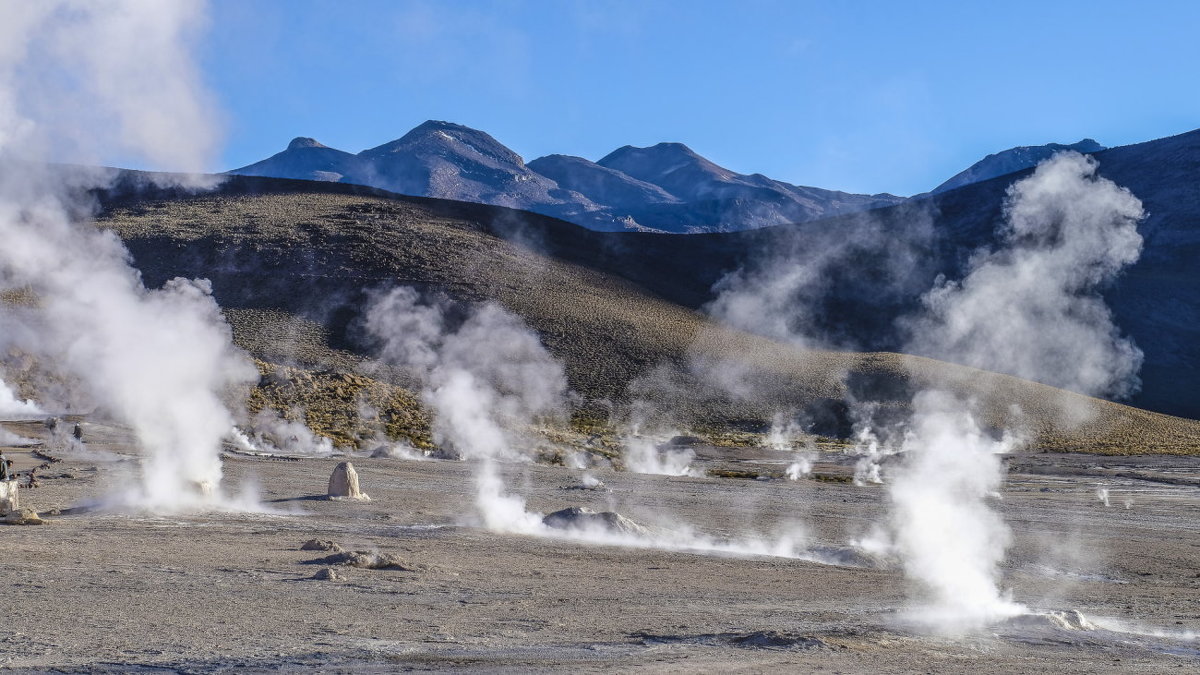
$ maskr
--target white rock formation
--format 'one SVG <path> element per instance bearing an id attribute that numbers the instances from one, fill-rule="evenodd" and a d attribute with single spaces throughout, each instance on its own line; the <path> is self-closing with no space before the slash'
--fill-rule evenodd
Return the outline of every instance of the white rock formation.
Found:
<path id="1" fill-rule="evenodd" d="M 327 493 L 330 499 L 351 499 L 369 501 L 369 496 L 362 492 L 360 488 L 358 475 L 353 466 L 350 462 L 341 462 L 335 468 L 330 478 Z"/>
<path id="2" fill-rule="evenodd" d="M 15 480 L 5 480 L 0 482 L 0 516 L 4 516 L 10 513 L 15 513 L 20 511 L 18 482 Z"/>

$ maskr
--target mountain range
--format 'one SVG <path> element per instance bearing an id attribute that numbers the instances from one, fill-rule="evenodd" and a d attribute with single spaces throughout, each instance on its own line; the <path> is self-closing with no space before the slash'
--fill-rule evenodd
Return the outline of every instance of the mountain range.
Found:
<path id="1" fill-rule="evenodd" d="M 758 174 L 739 174 L 715 164 L 681 143 L 663 143 L 643 148 L 623 146 L 595 162 L 570 155 L 549 155 L 528 162 L 485 132 L 449 122 L 427 121 L 394 141 L 354 154 L 328 147 L 311 138 L 295 138 L 285 150 L 259 162 L 233 170 L 230 174 L 339 182 L 371 186 L 402 194 L 505 206 L 553 216 L 594 230 L 684 233 L 732 231 L 803 222 L 898 204 L 906 199 L 892 194 L 863 195 L 789 184 Z M 937 188 L 935 192 L 1030 167 L 1063 147 L 1090 153 L 1104 148 L 1087 138 L 1070 146 L 1054 144 L 1016 148 L 989 156 Z"/>

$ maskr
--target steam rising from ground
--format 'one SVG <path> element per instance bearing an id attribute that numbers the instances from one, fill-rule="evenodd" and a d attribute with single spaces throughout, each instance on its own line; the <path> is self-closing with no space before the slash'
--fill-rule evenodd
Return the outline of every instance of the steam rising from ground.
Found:
<path id="1" fill-rule="evenodd" d="M 1125 396 L 1136 392 L 1142 353 L 1131 340 L 1121 335 L 1099 291 L 1139 257 L 1143 241 L 1136 228 L 1144 213 L 1140 201 L 1126 189 L 1096 175 L 1097 161 L 1079 154 L 1066 151 L 1039 165 L 1034 174 L 1010 187 L 1001 248 L 976 254 L 964 279 L 939 283 L 925 298 L 927 312 L 910 325 L 912 351 L 1092 395 Z"/>
<path id="2" fill-rule="evenodd" d="M 1135 226 L 1142 213 L 1140 202 L 1127 191 L 1095 175 L 1096 161 L 1075 153 L 1062 153 L 1041 164 L 1032 175 L 1010 187 L 1001 248 L 976 254 L 963 281 L 939 283 L 925 298 L 926 313 L 910 322 L 913 350 L 992 371 L 1005 372 L 1093 395 L 1130 393 L 1135 387 L 1142 354 L 1115 327 L 1098 290 L 1138 257 L 1141 241 Z M 1011 540 L 1009 528 L 988 502 L 997 499 L 1005 471 L 997 455 L 1020 446 L 1019 432 L 987 433 L 972 413 L 970 402 L 945 392 L 925 391 L 914 396 L 912 417 L 903 430 L 902 461 L 884 476 L 892 506 L 889 522 L 892 549 L 902 559 L 907 576 L 917 585 L 919 601 L 910 618 L 927 627 L 946 632 L 970 630 L 1026 611 L 999 588 L 999 568 Z"/>
<path id="3" fill-rule="evenodd" d="M 785 476 L 789 479 L 794 481 L 810 474 L 813 468 L 813 463 L 816 457 L 816 451 L 811 439 L 804 434 L 802 429 L 795 420 L 789 420 L 781 415 L 777 415 L 774 420 L 766 438 L 766 445 L 772 449 L 779 451 L 793 451 L 793 460 L 785 470 Z M 797 440 L 801 437 L 805 438 L 805 447 L 801 449 L 796 449 Z"/>
<path id="4" fill-rule="evenodd" d="M 673 433 L 663 436 L 653 436 L 641 435 L 635 431 L 625 435 L 622 439 L 623 452 L 622 457 L 626 470 L 635 473 L 674 476 L 703 475 L 695 472 L 691 466 L 695 458 L 695 452 L 688 448 L 663 447 L 664 443 L 677 434 Z"/>
<path id="5" fill-rule="evenodd" d="M 272 409 L 263 409 L 250 421 L 248 434 L 235 427 L 230 431 L 228 437 L 231 442 L 240 449 L 247 452 L 308 456 L 329 456 L 335 453 L 331 439 L 314 434 L 303 422 L 288 420 Z"/>
<path id="6" fill-rule="evenodd" d="M 859 322 L 899 299 L 920 292 L 925 282 L 921 273 L 927 266 L 922 254 L 932 234 L 931 221 L 922 204 L 904 208 L 906 229 L 886 228 L 868 215 L 854 215 L 843 223 L 795 226 L 786 240 L 773 239 L 772 247 L 757 265 L 743 267 L 725 276 L 714 287 L 717 297 L 703 309 L 715 319 L 734 328 L 806 348 L 836 347 L 853 348 L 861 338 Z"/>
<path id="7" fill-rule="evenodd" d="M 998 453 L 1014 449 L 1016 440 L 1008 436 L 998 439 L 986 435 L 961 400 L 945 392 L 927 391 L 915 396 L 912 422 L 901 448 L 905 461 L 887 475 L 887 487 L 892 506 L 889 517 L 894 549 L 903 562 L 906 575 L 923 589 L 925 598 L 912 616 L 923 624 L 943 630 L 972 629 L 1021 612 L 1023 608 L 1007 599 L 997 588 L 999 567 L 1011 542 L 1010 530 L 989 502 L 998 498 L 1005 473 Z"/>
<path id="8" fill-rule="evenodd" d="M 815 552 L 806 548 L 804 531 L 794 526 L 782 528 L 771 537 L 748 535 L 734 539 L 710 537 L 678 524 L 643 532 L 621 532 L 586 523 L 578 527 L 554 528 L 543 523 L 543 515 L 528 510 L 523 499 L 507 490 L 498 462 L 528 460 L 526 432 L 541 420 L 561 416 L 566 409 L 567 384 L 563 367 L 543 348 L 536 334 L 520 320 L 494 303 L 470 308 L 458 323 L 453 318 L 455 308 L 444 302 L 423 302 L 416 291 L 402 286 L 376 298 L 366 313 L 365 329 L 377 341 L 381 360 L 408 370 L 420 380 L 422 398 L 433 414 L 434 442 L 476 464 L 476 510 L 483 526 L 495 531 L 566 538 L 602 544 L 746 555 L 771 555 L 844 563 L 837 552 Z M 654 441 L 645 437 L 647 461 L 666 471 L 660 464 L 673 460 L 661 456 Z"/>
<path id="9" fill-rule="evenodd" d="M 141 484 L 122 500 L 160 508 L 202 502 L 202 495 L 216 489 L 221 477 L 219 445 L 234 421 L 223 398 L 240 392 L 257 374 L 235 346 L 206 280 L 173 279 L 156 291 L 146 289 L 118 238 L 85 222 L 91 208 L 85 190 L 106 185 L 112 173 L 46 166 L 46 159 L 93 163 L 115 158 L 189 170 L 203 168 L 217 134 L 210 121 L 215 117 L 197 80 L 187 45 L 194 30 L 204 23 L 204 5 L 198 2 L 159 3 L 116 0 L 102 3 L 74 2 L 4 3 L 0 32 L 0 211 L 0 278 L 7 289 L 29 289 L 40 301 L 35 312 L 7 313 L 23 340 L 15 346 L 60 369 L 58 374 L 79 382 L 101 409 L 131 426 L 145 454 Z"/>
<path id="10" fill-rule="evenodd" d="M 19 399 L 15 392 L 4 382 L 0 380 L 0 415 L 5 416 L 14 416 L 37 415 L 43 412 L 41 408 L 33 400 L 25 400 Z"/>
<path id="11" fill-rule="evenodd" d="M 563 366 L 547 353 L 534 332 L 515 316 L 494 303 L 472 308 L 458 327 L 450 324 L 448 304 L 422 302 L 415 290 L 402 286 L 376 299 L 366 314 L 366 329 L 380 344 L 380 359 L 405 368 L 420 379 L 423 400 L 433 413 L 432 429 L 435 443 L 476 463 L 476 509 L 485 526 L 496 531 L 530 532 L 541 528 L 541 516 L 526 511 L 524 500 L 507 492 L 495 462 L 527 459 L 521 437 L 537 421 L 563 415 L 566 409 L 567 384 Z"/>
<path id="12" fill-rule="evenodd" d="M 939 278 L 922 299 L 922 311 L 901 322 L 907 351 L 1045 383 L 1090 395 L 1124 396 L 1136 392 L 1142 353 L 1116 327 L 1100 292 L 1139 256 L 1142 242 L 1136 226 L 1143 213 L 1140 202 L 1128 191 L 1096 175 L 1096 160 L 1069 151 L 1051 158 L 1009 189 L 998 247 L 973 254 L 960 281 Z M 952 632 L 976 628 L 1025 611 L 1001 591 L 998 572 L 1010 540 L 1009 530 L 991 504 L 997 497 L 1005 471 L 997 455 L 1018 448 L 1026 434 L 1020 428 L 999 432 L 987 429 L 974 414 L 972 401 L 946 391 L 960 389 L 962 382 L 942 382 L 914 395 L 907 420 L 880 421 L 870 392 L 847 399 L 857 424 L 856 449 L 863 457 L 854 474 L 857 484 L 886 482 L 891 508 L 886 525 L 863 547 L 899 557 L 914 586 L 916 605 L 908 618 L 929 629 Z M 891 238 L 866 216 L 851 232 L 797 239 L 768 255 L 764 265 L 732 274 L 715 287 L 719 297 L 706 309 L 729 325 L 804 347 L 827 345 L 852 346 L 838 322 L 839 304 L 853 312 L 864 284 L 880 292 L 902 293 L 923 266 L 915 253 L 922 243 L 920 222 L 891 253 Z M 842 265 L 863 256 L 880 258 L 883 272 L 873 272 L 871 264 Z M 1063 407 L 1065 421 L 1078 422 L 1084 413 Z M 857 270 L 862 280 L 838 280 L 846 268 Z M 730 378 L 710 379 L 718 386 Z"/>

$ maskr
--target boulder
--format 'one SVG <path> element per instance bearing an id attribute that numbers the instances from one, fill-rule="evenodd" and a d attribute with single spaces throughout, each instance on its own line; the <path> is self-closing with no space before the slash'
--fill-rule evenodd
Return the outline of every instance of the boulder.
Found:
<path id="1" fill-rule="evenodd" d="M 341 462 L 335 468 L 330 478 L 328 486 L 328 497 L 332 499 L 351 499 L 369 501 L 369 496 L 363 493 L 360 488 L 358 475 L 353 466 L 350 462 Z"/>
<path id="2" fill-rule="evenodd" d="M 822 564 L 873 569 L 884 569 L 888 567 L 888 560 L 883 557 L 857 547 L 849 546 L 824 546 L 818 545 L 807 548 L 806 554 Z"/>
<path id="3" fill-rule="evenodd" d="M 548 527 L 556 529 L 583 532 L 597 532 L 617 535 L 636 536 L 641 537 L 649 534 L 648 530 L 639 524 L 615 512 L 597 512 L 585 507 L 570 507 L 550 514 L 544 517 L 543 524 Z"/>

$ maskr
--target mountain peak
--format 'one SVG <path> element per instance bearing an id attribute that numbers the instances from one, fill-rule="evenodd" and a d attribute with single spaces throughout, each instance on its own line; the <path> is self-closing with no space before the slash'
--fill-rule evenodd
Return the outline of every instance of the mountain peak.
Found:
<path id="1" fill-rule="evenodd" d="M 296 137 L 291 141 L 287 147 L 287 150 L 294 150 L 304 148 L 324 148 L 328 147 L 309 137 Z"/>
<path id="2" fill-rule="evenodd" d="M 676 198 L 658 186 L 641 181 L 620 171 L 608 168 L 579 157 L 554 153 L 528 162 L 528 168 L 556 182 L 561 188 L 575 192 L 598 204 L 624 207 L 679 202 Z"/>
<path id="3" fill-rule="evenodd" d="M 410 143 L 428 138 L 449 141 L 477 140 L 484 141 L 490 144 L 501 145 L 485 132 L 463 125 L 451 122 L 436 120 L 427 120 L 412 129 L 395 142 L 402 142 Z"/>
<path id="4" fill-rule="evenodd" d="M 467 157 L 487 163 L 497 162 L 523 168 L 524 162 L 521 157 L 485 132 L 455 123 L 436 120 L 427 120 L 398 139 L 364 151 L 359 155 L 365 158 L 397 153 L 417 155 L 433 155 Z"/>
<path id="5" fill-rule="evenodd" d="M 1093 153 L 1107 149 L 1092 138 L 1085 138 L 1076 143 L 1068 144 L 1050 143 L 1038 146 L 1019 146 L 988 155 L 982 159 L 938 186 L 931 192 L 935 194 L 981 181 L 1033 167 L 1057 153 L 1068 150 L 1083 153 Z"/>
<path id="6" fill-rule="evenodd" d="M 451 122 L 439 120 L 427 120 L 413 128 L 409 133 L 419 132 L 424 133 L 441 130 L 444 131 L 458 131 L 474 133 L 484 133 L 475 129 L 459 124 Z"/>
<path id="7" fill-rule="evenodd" d="M 596 162 L 603 166 L 613 163 L 617 163 L 629 157 L 665 159 L 670 158 L 699 158 L 701 157 L 685 144 L 677 142 L 661 142 L 651 146 L 641 147 L 630 145 L 621 146 Z"/>

